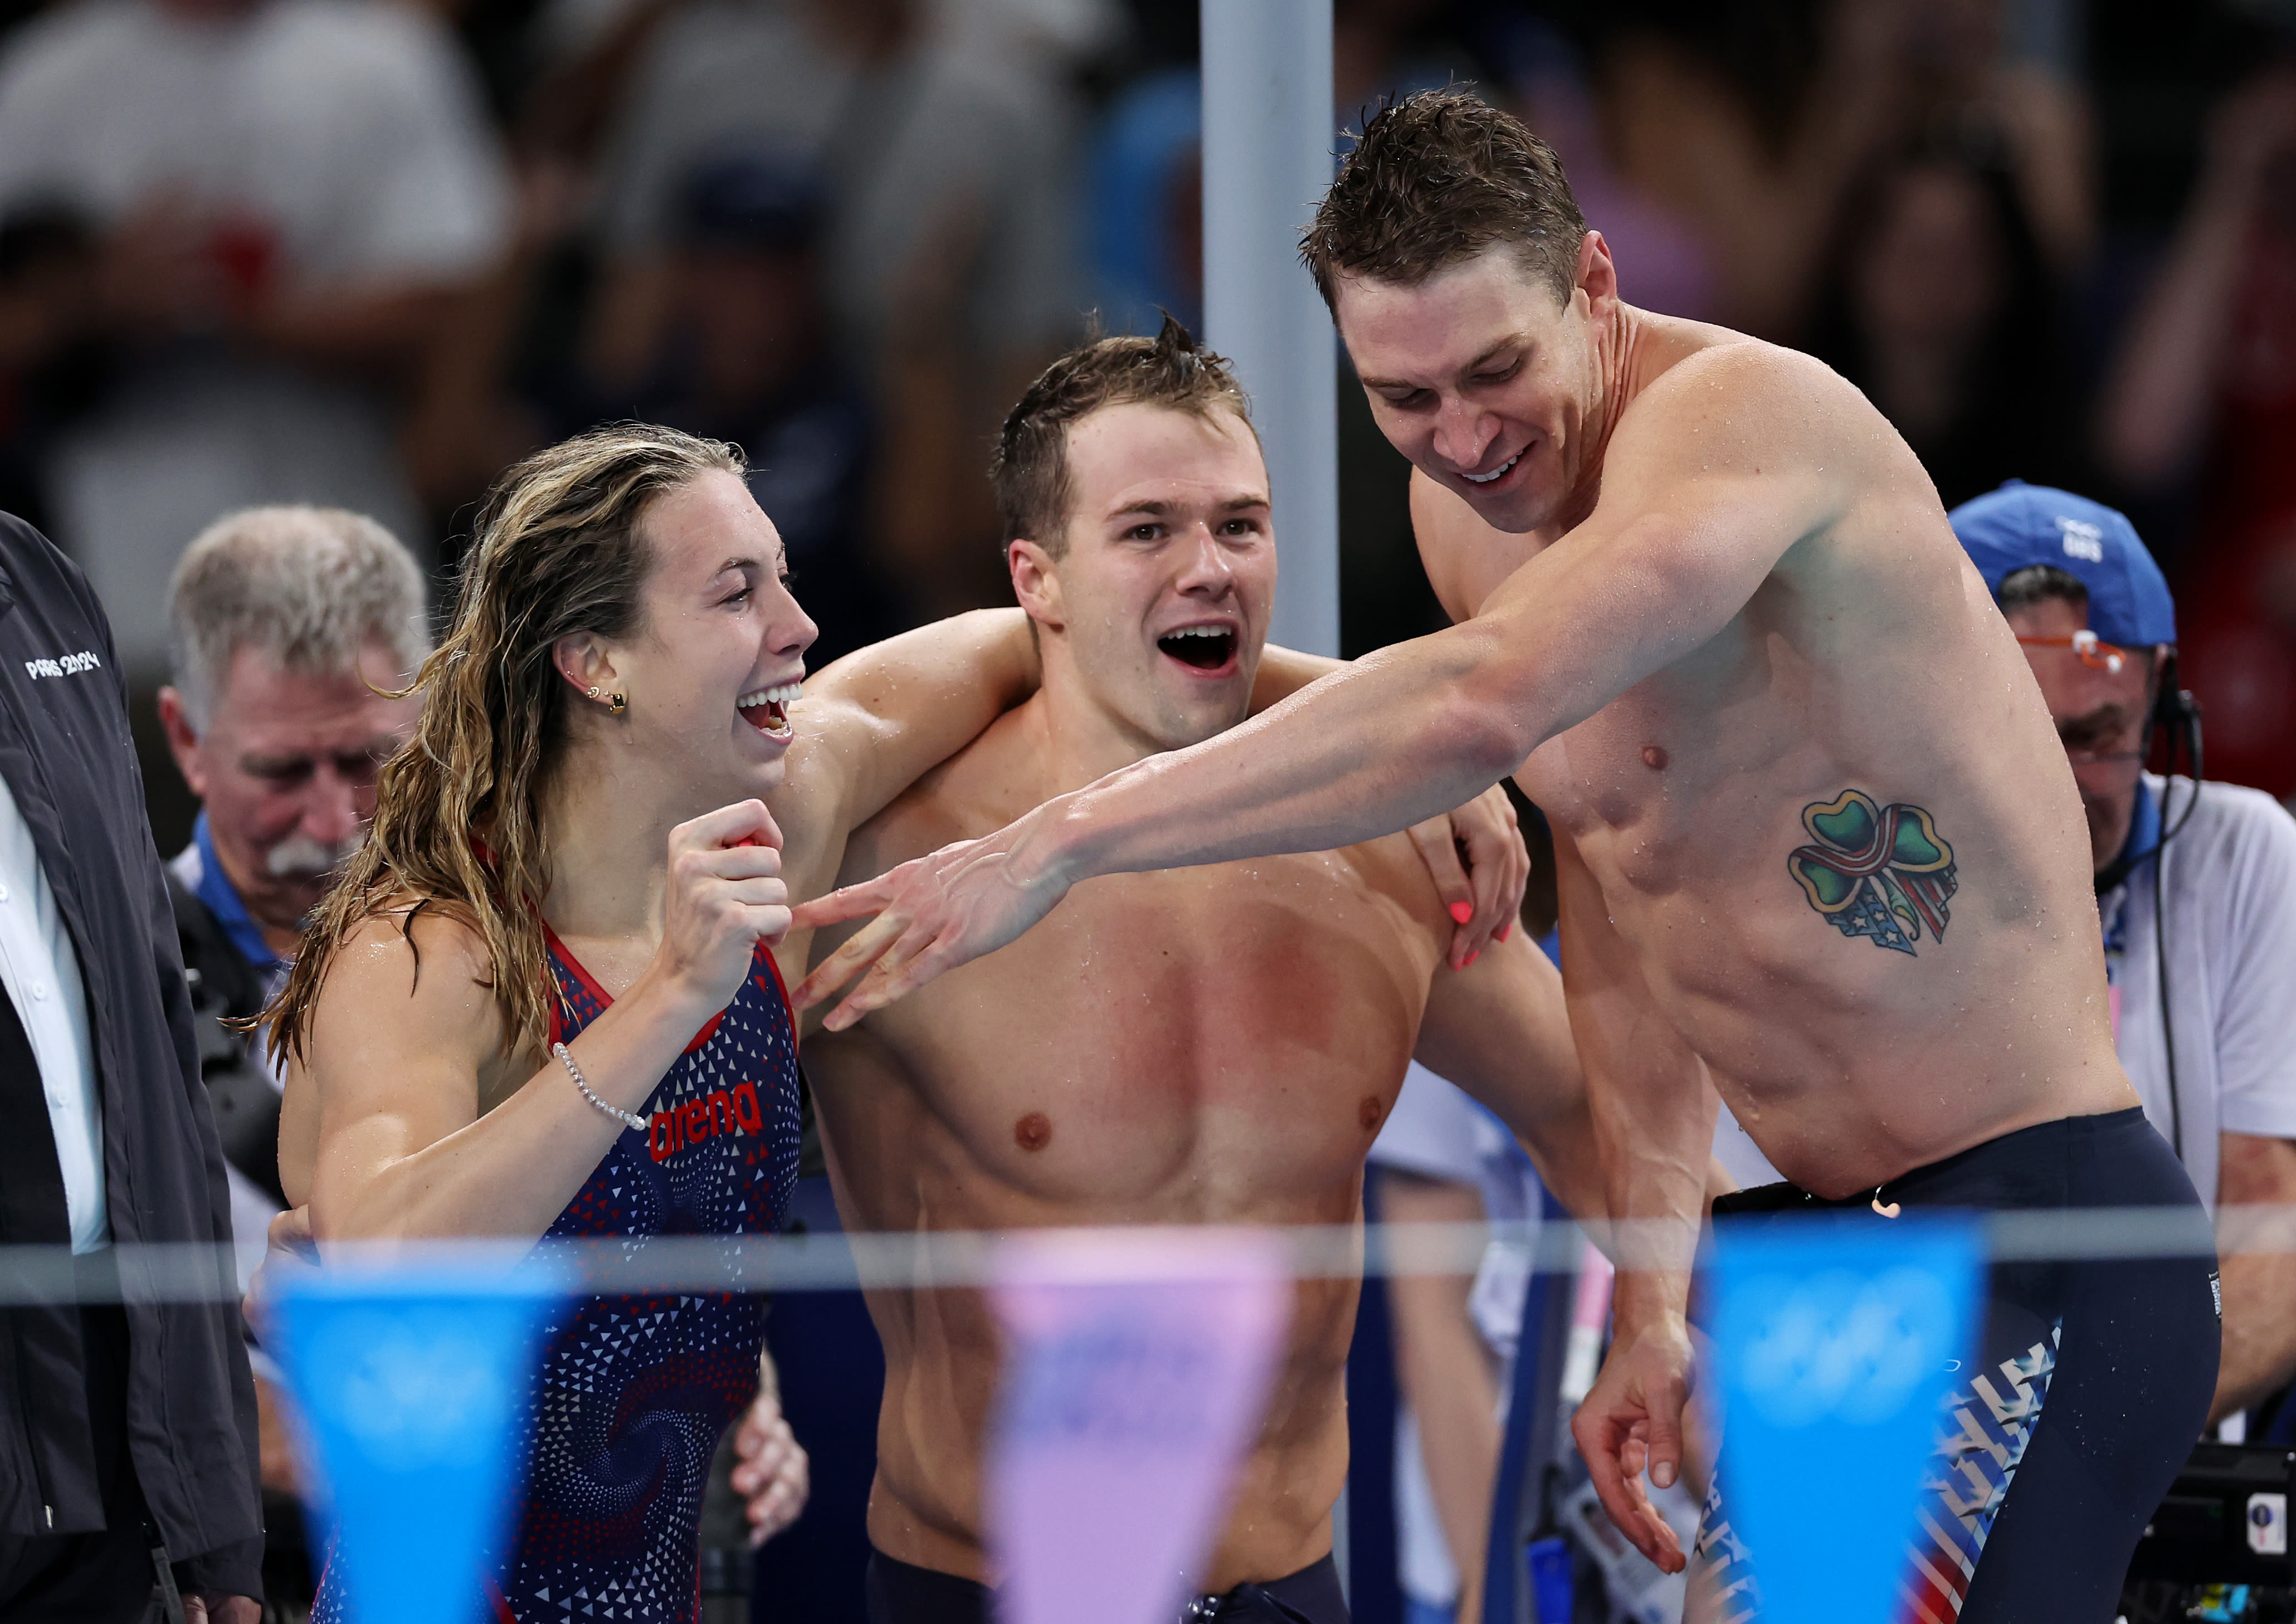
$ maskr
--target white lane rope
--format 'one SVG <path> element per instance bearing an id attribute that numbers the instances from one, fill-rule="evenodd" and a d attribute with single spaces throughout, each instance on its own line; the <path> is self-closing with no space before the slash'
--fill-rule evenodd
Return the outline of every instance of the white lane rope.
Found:
<path id="1" fill-rule="evenodd" d="M 324 1249 L 320 1274 L 422 1267 L 460 1276 L 542 1271 L 567 1292 L 634 1295 L 981 1288 L 998 1279 L 996 1232 L 611 1238 L 524 1245 L 495 1241 L 368 1243 Z M 1535 1224 L 1392 1224 L 1289 1227 L 1280 1230 L 1295 1280 L 1475 1274 L 1490 1243 L 1512 1243 L 1540 1274 L 1576 1271 L 1590 1231 L 1558 1221 Z M 0 1246 L 0 1308 L 79 1302 L 237 1300 L 233 1248 L 223 1244 L 119 1244 L 77 1257 L 63 1246 Z M 2191 1209 L 2126 1208 L 1983 1213 L 1977 1219 L 1992 1261 L 2087 1260 L 2193 1255 L 2205 1249 Z M 2296 1205 L 2226 1208 L 2218 1214 L 2217 1254 L 2296 1252 Z M 1594 1236 L 1609 1254 L 1633 1266 L 1681 1255 L 1677 1226 L 1640 1221 L 1602 1226 Z M 1214 1228 L 1171 1225 L 1144 1229 L 1065 1232 L 1112 1242 L 1111 1257 L 1157 1240 L 1199 1245 Z M 1007 1233 L 1033 1240 L 1061 1232 L 1026 1230 Z"/>

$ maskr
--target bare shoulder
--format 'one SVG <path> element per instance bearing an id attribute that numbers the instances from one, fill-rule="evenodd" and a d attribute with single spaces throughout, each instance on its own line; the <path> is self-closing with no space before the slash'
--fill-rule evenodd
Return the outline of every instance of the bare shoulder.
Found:
<path id="1" fill-rule="evenodd" d="M 1651 337 L 1654 350 L 1642 364 L 1647 379 L 1618 420 L 1609 457 L 1678 463 L 1695 457 L 1702 467 L 1771 460 L 1770 472 L 1801 458 L 1839 458 L 1861 447 L 1897 439 L 1861 392 L 1824 363 L 1799 351 L 1703 324 L 1669 322 Z"/>
<path id="2" fill-rule="evenodd" d="M 398 900 L 359 920 L 336 946 L 314 1007 L 310 1029 L 313 1055 L 322 1059 L 340 1045 L 356 1046 L 349 1052 L 406 1054 L 414 1050 L 442 1050 L 465 1055 L 477 1066 L 497 1049 L 504 1031 L 501 1008 L 493 990 L 494 967 L 482 937 L 472 924 L 445 909 Z"/>
<path id="3" fill-rule="evenodd" d="M 1032 704 L 1009 711 L 950 758 L 922 775 L 847 838 L 837 883 L 856 883 L 948 844 L 992 833 L 1034 808 L 1054 793 L 1042 771 Z"/>

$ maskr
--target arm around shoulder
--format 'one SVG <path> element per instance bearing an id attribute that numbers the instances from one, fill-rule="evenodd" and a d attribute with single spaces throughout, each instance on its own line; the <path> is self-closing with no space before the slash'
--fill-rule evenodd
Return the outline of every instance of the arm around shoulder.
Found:
<path id="1" fill-rule="evenodd" d="M 870 817 L 1041 685 L 1041 663 L 1026 615 L 1017 608 L 971 611 L 938 621 L 858 650 L 810 677 L 793 718 L 800 736 L 808 740 L 802 767 L 792 764 L 792 778 L 810 796 L 834 793 L 838 824 L 849 831 Z"/>

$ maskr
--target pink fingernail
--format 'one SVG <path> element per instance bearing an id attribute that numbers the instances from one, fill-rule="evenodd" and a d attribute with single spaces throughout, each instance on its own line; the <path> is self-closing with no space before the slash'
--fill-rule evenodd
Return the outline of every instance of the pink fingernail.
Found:
<path id="1" fill-rule="evenodd" d="M 1503 942 L 1509 939 L 1513 925 L 1510 923 L 1500 927 L 1496 933 L 1496 939 Z"/>
<path id="2" fill-rule="evenodd" d="M 1470 967 L 1479 959 L 1480 948 L 1470 953 L 1460 967 L 1463 970 Z"/>
<path id="3" fill-rule="evenodd" d="M 1473 912 L 1472 905 L 1464 900 L 1449 904 L 1448 913 L 1456 923 L 1465 925 L 1472 917 Z"/>

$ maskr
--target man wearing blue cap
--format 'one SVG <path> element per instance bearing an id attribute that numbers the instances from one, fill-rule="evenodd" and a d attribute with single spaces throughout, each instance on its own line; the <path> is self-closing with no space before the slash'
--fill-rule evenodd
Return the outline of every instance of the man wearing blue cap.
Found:
<path id="1" fill-rule="evenodd" d="M 2296 979 L 2296 822 L 2266 794 L 2226 783 L 2201 785 L 2196 714 L 2175 684 L 2175 609 L 2161 572 L 2123 514 L 2073 494 L 2014 480 L 1952 513 L 1954 529 L 2015 631 L 2062 738 L 2087 816 L 2103 931 L 2116 1048 L 2155 1127 L 2177 1152 L 2204 1202 L 2225 1206 L 2296 1201 L 2296 1021 L 2285 993 Z M 2284 1385 L 2296 1371 L 2296 1258 L 2278 1253 L 2226 1258 L 2222 1357 L 2212 1420 L 2239 1413 Z M 2187 734 L 2194 778 L 2155 776 L 2142 770 L 2157 728 Z"/>

